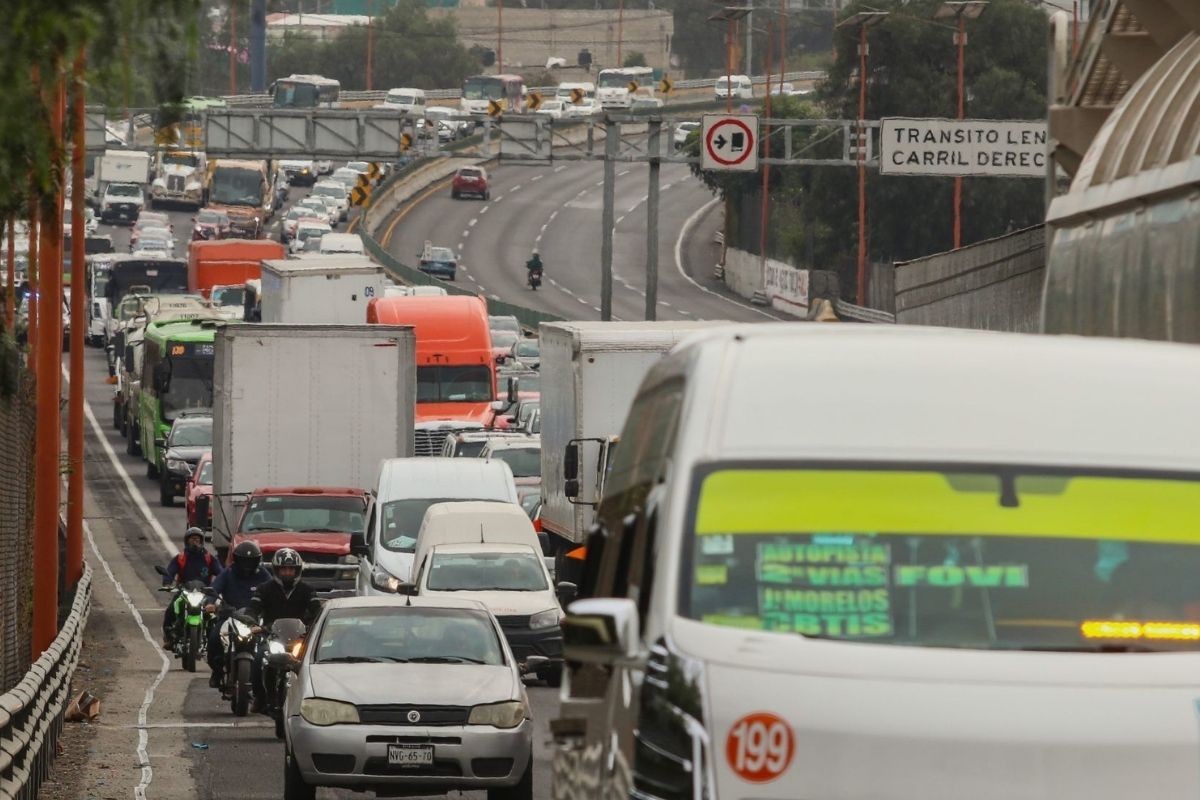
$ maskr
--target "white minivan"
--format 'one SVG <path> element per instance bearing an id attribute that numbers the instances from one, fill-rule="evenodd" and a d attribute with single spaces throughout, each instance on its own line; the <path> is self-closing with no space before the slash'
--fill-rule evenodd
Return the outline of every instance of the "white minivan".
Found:
<path id="1" fill-rule="evenodd" d="M 356 590 L 357 595 L 395 594 L 411 577 L 416 541 L 427 509 L 434 504 L 462 501 L 494 501 L 510 503 L 520 511 L 518 495 L 511 469 L 503 462 L 478 459 L 459 459 L 423 457 L 390 459 L 382 463 L 376 489 L 372 496 L 364 535 L 352 537 L 352 552 L 360 558 Z"/>
<path id="2" fill-rule="evenodd" d="M 392 88 L 386 93 L 384 101 L 378 108 L 397 110 L 414 115 L 424 114 L 426 103 L 426 96 L 424 90 L 415 88 Z"/>
<path id="3" fill-rule="evenodd" d="M 454 597 L 480 601 L 495 615 L 523 672 L 533 673 L 556 687 L 562 679 L 561 607 L 543 558 L 541 544 L 530 519 L 521 508 L 510 503 L 482 502 L 459 502 L 431 505 L 425 515 L 416 544 L 412 592 L 423 597 Z"/>
<path id="4" fill-rule="evenodd" d="M 727 75 L 718 77 L 714 83 L 715 99 L 719 101 L 724 100 L 731 96 L 736 99 L 753 99 L 753 85 L 750 77 L 746 75 Z"/>
<path id="5" fill-rule="evenodd" d="M 1137 797 L 1185 798 L 1200 795 L 1200 395 L 1200 350 L 1191 345 L 877 325 L 816 325 L 801 323 L 717 327 L 683 342 L 647 373 L 631 407 L 588 544 L 580 592 L 563 623 L 567 667 L 554 734 L 553 796 L 662 797 L 852 800 L 1126 800 Z"/>

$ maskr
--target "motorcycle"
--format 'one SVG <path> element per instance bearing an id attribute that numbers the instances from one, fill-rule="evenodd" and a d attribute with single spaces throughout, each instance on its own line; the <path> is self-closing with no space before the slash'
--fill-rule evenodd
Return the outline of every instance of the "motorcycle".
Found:
<path id="1" fill-rule="evenodd" d="M 303 650 L 307 627 L 298 618 L 283 618 L 274 622 L 268 635 L 263 637 L 261 646 L 263 697 L 264 713 L 274 718 L 276 739 L 284 740 L 283 710 L 291 670 L 298 661 Z"/>
<path id="2" fill-rule="evenodd" d="M 542 282 L 543 273 L 542 269 L 532 269 L 528 271 L 528 284 L 533 291 L 536 291 L 540 286 Z"/>
<path id="3" fill-rule="evenodd" d="M 161 586 L 158 591 L 173 593 L 171 602 L 174 606 L 175 622 L 172 634 L 174 654 L 181 659 L 183 668 L 189 672 L 196 672 L 196 664 L 203 656 L 206 650 L 206 634 L 210 618 L 205 608 L 215 591 L 202 582 L 193 580 L 177 587 L 173 586 Z M 156 566 L 158 573 L 165 576 L 167 572 L 162 566 Z"/>
<path id="4" fill-rule="evenodd" d="M 248 714 L 253 696 L 253 665 L 262 629 L 253 617 L 248 616 L 243 610 L 229 615 L 221 625 L 219 635 L 224 648 L 224 668 L 222 684 L 222 697 L 230 700 L 230 707 L 235 716 L 243 717 Z"/>

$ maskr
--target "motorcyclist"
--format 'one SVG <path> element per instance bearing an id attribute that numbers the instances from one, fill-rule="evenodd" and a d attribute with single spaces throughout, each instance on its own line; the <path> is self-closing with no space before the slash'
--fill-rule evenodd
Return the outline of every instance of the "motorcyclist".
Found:
<path id="1" fill-rule="evenodd" d="M 212 587 L 223 602 L 219 618 L 214 618 L 208 634 L 208 661 L 211 669 L 210 686 L 218 689 L 221 685 L 225 664 L 225 655 L 221 644 L 220 631 L 235 611 L 250 607 L 255 588 L 271 580 L 271 575 L 262 565 L 262 553 L 260 547 L 252 541 L 243 541 L 233 548 L 231 566 L 223 571 L 213 582 Z M 211 614 L 218 612 L 214 604 L 210 604 L 206 610 Z"/>
<path id="2" fill-rule="evenodd" d="M 544 266 L 537 249 L 534 249 L 526 263 L 527 274 L 531 277 L 534 272 L 540 273 L 544 272 Z"/>
<path id="3" fill-rule="evenodd" d="M 194 581 L 199 581 L 210 586 L 221 570 L 218 561 L 204 548 L 204 535 L 202 530 L 196 527 L 189 527 L 183 536 L 184 548 L 166 567 L 162 582 L 163 586 L 178 586 Z M 175 604 L 173 599 L 164 610 L 163 624 L 163 646 L 167 651 L 174 648 L 173 634 L 176 620 Z"/>
<path id="4" fill-rule="evenodd" d="M 299 553 L 291 548 L 281 548 L 274 553 L 272 560 L 273 579 L 256 587 L 250 602 L 250 611 L 259 621 L 262 628 L 269 631 L 278 619 L 299 618 L 307 627 L 311 627 L 321 609 L 320 601 L 311 585 L 301 580 L 303 561 Z M 256 713 L 263 710 L 266 698 L 261 659 L 256 659 L 253 680 L 255 691 L 254 709 Z"/>

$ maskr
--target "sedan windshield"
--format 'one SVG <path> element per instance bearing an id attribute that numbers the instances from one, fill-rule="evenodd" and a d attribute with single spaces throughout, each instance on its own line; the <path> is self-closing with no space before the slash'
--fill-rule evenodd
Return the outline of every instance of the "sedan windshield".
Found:
<path id="1" fill-rule="evenodd" d="M 212 485 L 213 481 L 213 463 L 209 461 L 203 464 L 196 479 L 196 484 L 205 486 Z"/>
<path id="2" fill-rule="evenodd" d="M 533 553 L 502 552 L 498 553 L 435 553 L 426 586 L 430 591 L 541 591 L 548 588 L 544 568 Z"/>
<path id="3" fill-rule="evenodd" d="M 347 197 L 347 190 L 343 185 L 326 183 L 327 184 L 319 184 L 314 188 L 312 193 L 315 195 L 327 196 L 339 199 Z"/>
<path id="4" fill-rule="evenodd" d="M 493 331 L 491 334 L 493 347 L 502 347 L 506 349 L 510 348 L 514 344 L 518 341 L 518 334 L 510 331 Z"/>
<path id="5" fill-rule="evenodd" d="M 213 225 L 219 225 L 229 226 L 229 217 L 221 212 L 208 211 L 201 211 L 196 219 L 200 224 Z"/>
<path id="6" fill-rule="evenodd" d="M 307 494 L 303 495 L 271 495 L 251 498 L 238 530 L 245 532 L 264 531 L 319 532 L 350 533 L 363 530 L 365 503 L 361 497 Z"/>
<path id="7" fill-rule="evenodd" d="M 692 504 L 692 530 L 684 549 L 682 614 L 709 624 L 881 644 L 987 649 L 1084 651 L 1200 649 L 1200 549 L 1195 510 L 1200 504 L 1200 480 L 1175 476 L 1119 475 L 1015 467 L 943 470 L 716 467 L 699 476 Z"/>
<path id="8" fill-rule="evenodd" d="M 143 193 L 139 186 L 130 184 L 110 184 L 107 190 L 109 194 L 116 196 L 129 197 L 134 197 L 139 196 Z"/>
<path id="9" fill-rule="evenodd" d="M 172 428 L 169 439 L 169 446 L 190 447 L 202 446 L 207 447 L 212 446 L 213 430 L 211 418 L 202 420 L 180 420 Z"/>
<path id="10" fill-rule="evenodd" d="M 470 609 L 395 606 L 383 607 L 346 607 L 330 609 L 315 645 L 313 661 L 317 663 L 400 663 L 409 662 L 426 663 L 504 665 L 503 651 L 494 627 L 486 612 Z"/>
<path id="11" fill-rule="evenodd" d="M 540 448 L 536 447 L 522 448 L 506 448 L 492 451 L 491 456 L 508 464 L 512 471 L 514 478 L 541 477 Z"/>

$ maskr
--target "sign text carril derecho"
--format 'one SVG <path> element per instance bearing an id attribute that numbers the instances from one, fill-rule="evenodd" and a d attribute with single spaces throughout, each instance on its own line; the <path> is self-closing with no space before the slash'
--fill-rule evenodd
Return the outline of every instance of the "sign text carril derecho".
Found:
<path id="1" fill-rule="evenodd" d="M 907 175 L 1019 177 L 1045 177 L 1047 161 L 1047 124 L 1043 121 L 1014 121 L 887 118 L 881 120 L 880 170 L 882 174 Z"/>

